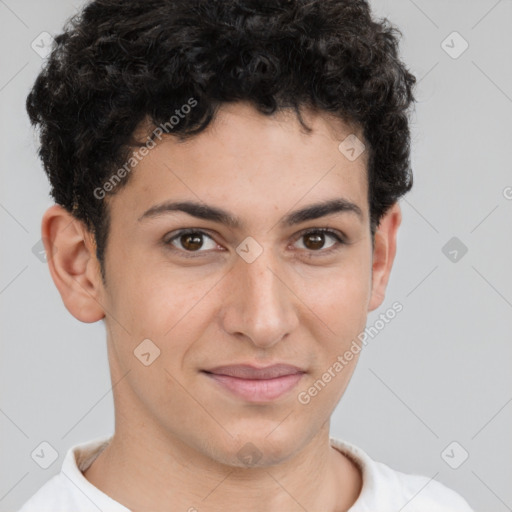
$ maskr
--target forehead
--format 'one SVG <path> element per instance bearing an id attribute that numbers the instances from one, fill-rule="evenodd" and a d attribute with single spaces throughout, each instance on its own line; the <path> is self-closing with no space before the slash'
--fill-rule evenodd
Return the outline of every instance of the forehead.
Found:
<path id="1" fill-rule="evenodd" d="M 268 117 L 246 103 L 235 103 L 222 106 L 209 126 L 197 135 L 183 142 L 172 136 L 166 136 L 137 163 L 127 186 L 112 198 L 117 210 L 125 210 L 125 214 L 138 217 L 149 208 L 160 202 L 174 200 L 202 202 L 225 209 L 231 209 L 249 217 L 263 205 L 267 207 L 266 214 L 288 210 L 292 207 L 340 197 L 358 204 L 363 212 L 367 212 L 367 150 L 354 160 L 348 157 L 340 143 L 353 137 L 362 142 L 363 136 L 360 129 L 326 113 L 309 110 L 301 111 L 303 118 L 312 131 L 308 133 L 302 127 L 294 111 L 282 111 Z M 144 142 L 155 127 L 141 126 L 136 137 Z"/>

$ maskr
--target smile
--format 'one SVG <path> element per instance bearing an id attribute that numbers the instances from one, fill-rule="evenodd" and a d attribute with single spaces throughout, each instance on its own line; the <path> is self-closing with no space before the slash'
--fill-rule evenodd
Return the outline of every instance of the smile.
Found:
<path id="1" fill-rule="evenodd" d="M 219 388 L 246 401 L 253 402 L 267 402 L 276 400 L 292 390 L 299 382 L 302 378 L 305 372 L 295 367 L 284 365 L 276 365 L 271 367 L 260 369 L 253 368 L 249 366 L 238 366 L 222 367 L 209 371 L 202 371 L 206 376 L 217 384 Z"/>

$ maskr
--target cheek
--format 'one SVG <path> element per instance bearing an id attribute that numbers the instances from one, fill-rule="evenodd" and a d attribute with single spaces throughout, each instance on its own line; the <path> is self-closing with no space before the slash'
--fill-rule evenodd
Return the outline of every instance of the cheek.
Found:
<path id="1" fill-rule="evenodd" d="M 154 267 L 135 272 L 130 269 L 126 279 L 119 280 L 111 300 L 113 306 L 111 311 L 116 320 L 111 322 L 115 335 L 113 341 L 116 348 L 117 358 L 124 372 L 130 369 L 135 370 L 131 378 L 142 378 L 140 392 L 144 394 L 147 385 L 148 397 L 162 387 L 167 389 L 174 382 L 164 382 L 157 379 L 169 377 L 165 374 L 158 376 L 148 368 L 143 368 L 133 355 L 138 352 L 143 340 L 150 340 L 156 348 L 152 348 L 159 355 L 154 364 L 156 368 L 167 369 L 172 375 L 181 373 L 189 351 L 194 350 L 195 344 L 212 320 L 212 304 L 207 292 L 214 286 L 217 279 L 184 279 L 184 272 L 179 276 L 165 267 L 157 272 Z"/>
<path id="2" fill-rule="evenodd" d="M 327 418 L 332 412 L 343 395 L 355 369 L 361 350 L 358 336 L 365 328 L 367 317 L 367 308 L 370 295 L 369 290 L 371 279 L 370 270 L 363 264 L 356 264 L 349 267 L 322 283 L 327 291 L 321 294 L 318 288 L 314 287 L 314 293 L 310 293 L 308 300 L 311 309 L 315 314 L 312 320 L 313 329 L 312 336 L 315 341 L 315 362 L 311 369 L 311 375 L 301 388 L 297 398 L 303 411 L 318 410 L 318 418 Z"/>
<path id="3" fill-rule="evenodd" d="M 128 256 L 116 268 L 113 276 L 110 299 L 110 306 L 113 315 L 129 327 L 128 331 L 148 336 L 162 337 L 171 329 L 199 302 L 206 292 L 204 280 L 185 279 L 187 271 L 182 269 L 174 269 L 160 261 L 151 260 L 142 253 Z"/>
<path id="4" fill-rule="evenodd" d="M 329 328 L 324 332 L 332 334 L 334 343 L 346 342 L 348 338 L 363 329 L 366 322 L 369 301 L 371 296 L 371 261 L 367 254 L 360 254 L 348 261 L 343 262 L 338 270 L 334 269 L 321 275 L 317 275 L 315 279 L 309 279 L 305 280 L 308 304 L 323 322 L 324 326 Z"/>

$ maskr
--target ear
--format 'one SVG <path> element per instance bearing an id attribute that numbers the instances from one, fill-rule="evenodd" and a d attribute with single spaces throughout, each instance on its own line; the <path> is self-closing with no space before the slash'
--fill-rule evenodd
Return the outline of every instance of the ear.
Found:
<path id="1" fill-rule="evenodd" d="M 44 213 L 41 226 L 41 232 L 51 276 L 61 296 L 66 308 L 74 317 L 83 322 L 90 323 L 98 321 L 105 316 L 101 302 L 103 287 L 99 265 L 95 253 L 95 243 L 94 236 L 85 228 L 83 223 L 78 220 L 60 205 L 54 205 Z"/>
<path id="2" fill-rule="evenodd" d="M 373 253 L 372 276 L 372 288 L 368 311 L 372 311 L 381 305 L 384 300 L 386 289 L 396 252 L 396 242 L 398 229 L 401 223 L 402 218 L 401 211 L 399 204 L 395 203 L 382 218 L 375 235 L 375 241 Z"/>

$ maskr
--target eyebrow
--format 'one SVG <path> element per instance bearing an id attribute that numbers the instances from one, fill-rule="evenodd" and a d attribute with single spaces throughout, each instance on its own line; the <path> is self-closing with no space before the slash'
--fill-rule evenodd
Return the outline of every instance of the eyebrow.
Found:
<path id="1" fill-rule="evenodd" d="M 214 221 L 225 225 L 234 229 L 238 229 L 242 227 L 242 221 L 227 211 L 220 208 L 200 203 L 189 201 L 183 201 L 179 202 L 164 202 L 151 207 L 138 218 L 138 223 L 146 219 L 153 218 L 172 212 L 183 212 L 200 219 Z M 293 212 L 285 216 L 279 223 L 283 226 L 292 226 L 307 221 L 338 213 L 352 213 L 356 215 L 362 223 L 364 216 L 360 207 L 356 204 L 344 198 L 337 198 L 313 204 Z"/>

